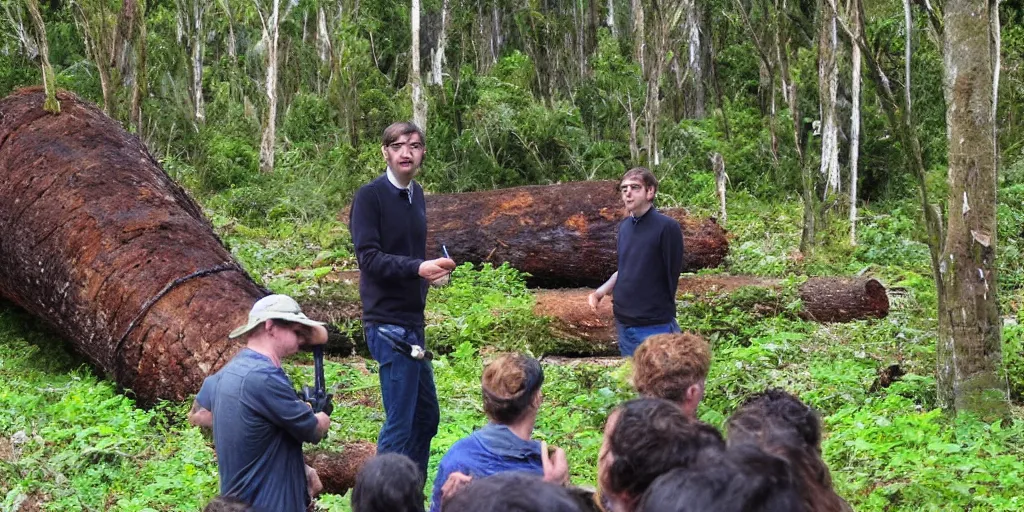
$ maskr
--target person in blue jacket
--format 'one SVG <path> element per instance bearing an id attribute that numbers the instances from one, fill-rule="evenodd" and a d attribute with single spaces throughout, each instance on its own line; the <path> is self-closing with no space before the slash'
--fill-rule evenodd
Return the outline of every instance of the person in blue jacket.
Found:
<path id="1" fill-rule="evenodd" d="M 489 420 L 488 424 L 452 445 L 440 462 L 434 484 L 430 512 L 440 512 L 442 504 L 470 480 L 504 472 L 518 471 L 542 476 L 545 481 L 565 485 L 568 481 L 568 467 L 565 453 L 562 449 L 553 447 L 550 454 L 546 443 L 531 439 L 542 397 L 541 388 L 545 376 L 537 359 L 521 354 L 506 354 L 499 357 L 486 367 L 481 378 L 484 410 Z"/>

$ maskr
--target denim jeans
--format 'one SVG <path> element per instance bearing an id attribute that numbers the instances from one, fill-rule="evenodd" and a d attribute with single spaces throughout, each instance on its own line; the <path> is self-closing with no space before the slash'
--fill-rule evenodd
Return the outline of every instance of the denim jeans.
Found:
<path id="1" fill-rule="evenodd" d="M 418 360 L 396 350 L 392 340 L 403 341 L 412 345 L 424 346 L 423 328 L 364 322 L 364 329 L 371 356 L 379 363 L 379 375 L 386 420 L 380 432 L 377 445 L 378 453 L 396 452 L 407 456 L 415 462 L 426 477 L 431 441 L 437 432 L 439 420 L 439 408 L 431 363 L 426 360 Z"/>
<path id="2" fill-rule="evenodd" d="M 618 335 L 618 343 L 621 355 L 624 357 L 631 357 L 635 351 L 644 340 L 649 337 L 656 334 L 671 333 L 677 333 L 681 332 L 680 328 L 676 320 L 674 319 L 668 323 L 643 326 L 626 326 L 617 321 L 615 322 Z"/>

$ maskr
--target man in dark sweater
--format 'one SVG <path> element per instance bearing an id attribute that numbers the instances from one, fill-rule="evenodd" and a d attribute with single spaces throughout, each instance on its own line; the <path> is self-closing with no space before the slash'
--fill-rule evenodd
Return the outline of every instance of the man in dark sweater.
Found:
<path id="1" fill-rule="evenodd" d="M 387 166 L 384 174 L 358 190 L 353 201 L 349 224 L 360 271 L 360 294 L 363 306 L 362 317 L 366 339 L 372 356 L 380 364 L 379 375 L 386 419 L 378 437 L 378 453 L 398 452 L 415 461 L 425 476 L 430 452 L 430 442 L 438 430 L 439 410 L 431 364 L 423 358 L 425 301 L 429 284 L 445 280 L 456 264 L 449 258 L 426 260 L 426 211 L 423 190 L 413 179 L 419 170 L 425 153 L 424 135 L 413 122 L 393 123 L 383 133 L 382 150 Z"/>
<path id="2" fill-rule="evenodd" d="M 683 240 L 680 226 L 675 220 L 660 213 L 652 204 L 657 190 L 657 179 L 647 168 L 637 167 L 626 172 L 619 184 L 619 190 L 629 216 L 620 223 L 617 242 L 618 260 L 617 271 L 602 285 L 588 296 L 588 302 L 595 311 L 603 298 L 614 290 L 613 310 L 616 322 L 620 352 L 624 356 L 631 356 L 638 346 L 648 337 L 655 334 L 681 332 L 675 317 L 675 298 L 683 260 Z"/>

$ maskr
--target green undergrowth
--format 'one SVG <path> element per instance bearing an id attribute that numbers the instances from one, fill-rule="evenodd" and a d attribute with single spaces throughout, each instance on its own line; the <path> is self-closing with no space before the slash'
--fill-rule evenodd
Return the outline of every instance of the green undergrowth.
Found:
<path id="1" fill-rule="evenodd" d="M 727 268 L 703 273 L 751 274 L 785 278 L 777 290 L 749 288 L 711 299 L 686 297 L 677 304 L 680 326 L 700 333 L 712 343 L 714 359 L 699 417 L 719 427 L 746 397 L 771 386 L 789 389 L 822 412 L 825 428 L 824 452 L 837 490 L 858 510 L 1019 510 L 1024 492 L 1024 413 L 1016 405 L 1011 420 L 997 424 L 966 416 L 952 418 L 937 409 L 935 394 L 935 295 L 924 245 L 916 239 L 915 210 L 905 204 L 869 207 L 863 214 L 859 246 L 830 242 L 802 260 L 789 254 L 798 240 L 799 205 L 792 202 L 769 206 L 738 193 L 728 226 L 734 237 Z M 52 511 L 107 510 L 130 511 L 197 510 L 218 492 L 216 466 L 210 439 L 183 421 L 190 403 L 164 403 L 142 410 L 30 317 L 8 304 L 0 304 L 0 511 L 37 508 Z M 441 408 L 440 430 L 433 443 L 428 489 L 439 460 L 449 446 L 485 423 L 478 384 L 483 364 L 501 350 L 524 350 L 540 356 L 553 347 L 546 322 L 532 313 L 534 302 L 519 271 L 506 267 L 461 265 L 448 286 L 430 289 L 426 334 L 437 354 L 434 367 Z M 301 296 L 335 296 L 351 292 L 330 278 L 334 270 L 353 268 L 347 230 L 336 221 L 248 223 L 213 211 L 215 229 L 258 281 L 274 290 Z M 575 484 L 594 486 L 603 421 L 612 407 L 632 396 L 628 362 L 592 360 L 565 362 L 544 357 L 544 400 L 535 436 L 567 450 Z M 826 325 L 801 320 L 797 289 L 805 275 L 875 275 L 888 287 L 892 307 L 888 318 Z M 349 440 L 375 440 L 383 419 L 375 361 L 357 357 L 327 360 L 326 378 L 337 400 L 331 434 L 321 447 L 336 451 Z M 1016 404 L 1024 393 L 1024 341 L 1017 262 L 1001 260 L 1005 368 Z M 285 366 L 296 385 L 312 383 L 310 356 L 302 353 Z M 321 510 L 349 511 L 348 496 L 325 495 L 317 502 Z M 1020 241 L 1012 226 L 1000 226 L 1005 252 L 1017 251 Z"/>

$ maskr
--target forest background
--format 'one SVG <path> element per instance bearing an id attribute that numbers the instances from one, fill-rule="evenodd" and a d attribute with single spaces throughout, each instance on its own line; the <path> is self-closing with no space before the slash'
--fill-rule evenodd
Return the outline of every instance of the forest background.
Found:
<path id="1" fill-rule="evenodd" d="M 660 204 L 687 207 L 694 215 L 719 216 L 714 156 L 725 164 L 731 249 L 724 268 L 704 272 L 787 277 L 783 291 L 750 290 L 710 300 L 682 300 L 679 323 L 708 337 L 716 353 L 700 418 L 718 426 L 747 395 L 774 385 L 793 391 L 823 412 L 827 434 L 824 449 L 838 491 L 859 510 L 1019 510 L 1024 492 L 1024 328 L 1024 241 L 1024 1 L 993 2 L 1001 22 L 998 101 L 997 289 L 1002 341 L 1000 379 L 1008 384 L 1009 408 L 998 414 L 950 413 L 937 378 L 939 291 L 933 278 L 926 213 L 945 210 L 949 179 L 943 9 L 957 2 L 906 1 L 672 0 L 413 0 L 412 5 L 377 1 L 175 0 L 1 1 L 0 95 L 46 81 L 94 102 L 142 139 L 170 175 L 200 201 L 218 233 L 258 282 L 278 292 L 325 301 L 354 296 L 351 287 L 331 276 L 355 267 L 350 238 L 338 215 L 358 187 L 381 172 L 380 133 L 393 120 L 414 119 L 427 128 L 428 156 L 420 181 L 433 194 L 618 177 L 629 167 L 646 164 L 661 178 Z M 144 411 L 39 323 L 7 303 L 0 303 L 0 510 L 197 510 L 217 492 L 216 468 L 209 440 L 183 422 L 188 403 L 165 403 Z M 535 316 L 523 277 L 513 269 L 463 266 L 450 286 L 430 294 L 428 337 L 442 355 L 435 364 L 443 415 L 431 468 L 452 443 L 483 423 L 478 390 L 481 363 L 494 349 L 545 352 L 545 318 Z M 631 396 L 627 363 L 551 360 L 537 435 L 568 450 L 574 482 L 593 486 L 601 427 L 610 407 Z M 886 319 L 823 326 L 800 319 L 794 288 L 807 275 L 874 275 L 889 287 L 893 310 Z M 355 357 L 327 363 L 340 403 L 327 448 L 355 439 L 374 440 L 382 420 L 373 361 Z M 312 381 L 307 360 L 287 366 L 296 383 Z M 348 510 L 345 497 L 326 495 L 317 504 L 323 510 Z M 889 386 L 879 375 L 894 364 L 905 374 Z M 933 199 L 922 209 L 922 184 Z"/>

